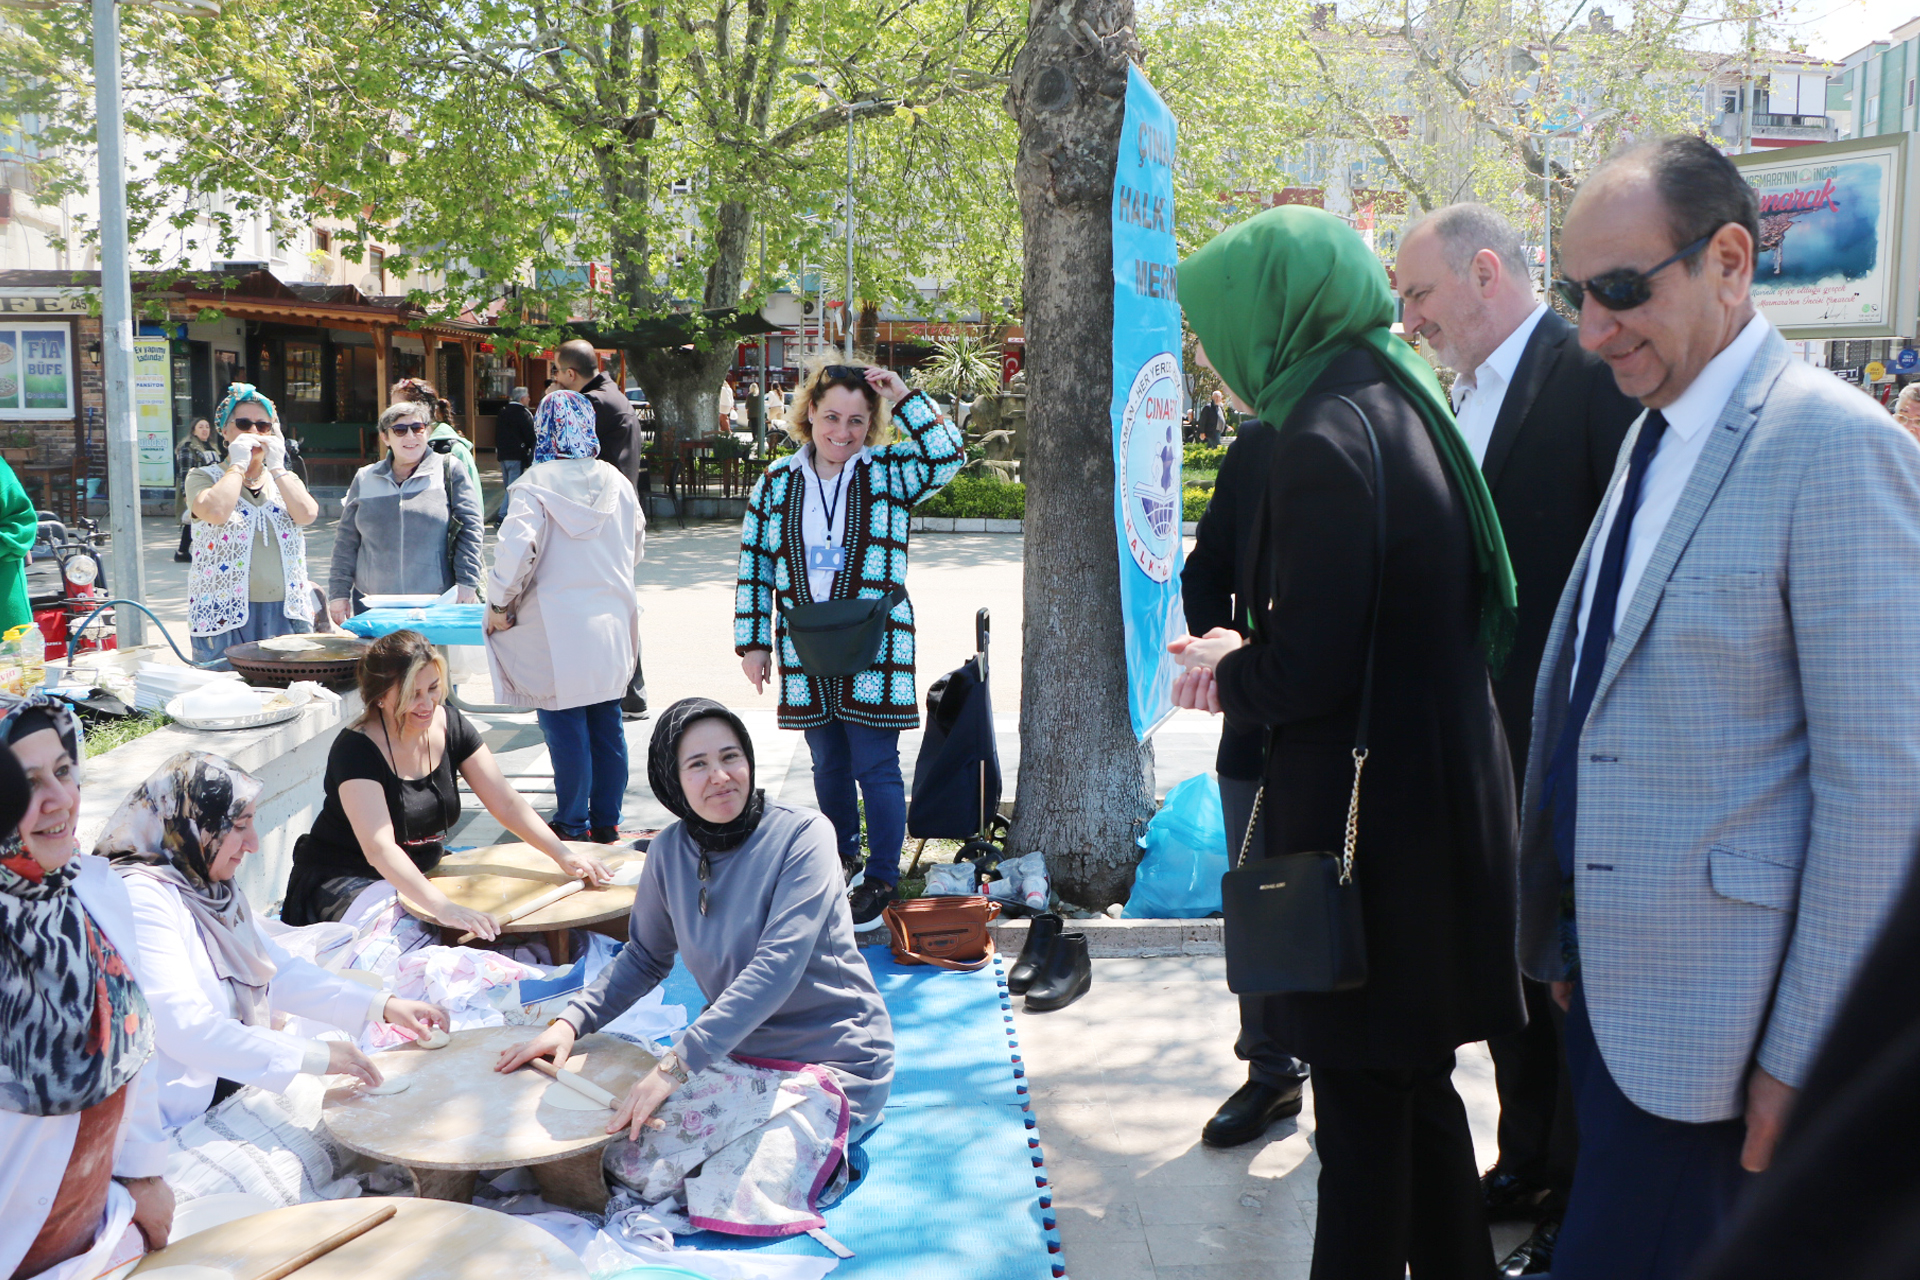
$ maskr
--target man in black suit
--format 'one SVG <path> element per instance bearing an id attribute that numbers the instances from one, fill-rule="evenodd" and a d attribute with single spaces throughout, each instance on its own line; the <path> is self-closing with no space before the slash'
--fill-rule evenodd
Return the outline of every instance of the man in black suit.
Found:
<path id="1" fill-rule="evenodd" d="M 1277 433 L 1267 424 L 1245 417 L 1222 462 L 1210 502 L 1197 526 L 1195 544 L 1182 570 L 1182 601 L 1189 633 L 1199 636 L 1218 626 L 1246 633 L 1247 603 L 1237 599 L 1242 568 L 1252 565 L 1255 517 L 1270 473 Z M 1248 1081 L 1230 1096 L 1203 1128 L 1202 1142 L 1216 1148 L 1236 1147 L 1261 1137 L 1271 1123 L 1300 1113 L 1307 1070 L 1299 1060 L 1279 1048 L 1267 1030 L 1266 996 L 1240 996 L 1241 1028 L 1234 1050 L 1248 1065 Z M 1224 724 L 1216 763 L 1229 858 L 1236 858 L 1245 840 L 1262 773 L 1264 732 L 1256 726 Z M 1261 856 L 1265 846 L 1265 822 L 1256 822 L 1252 856 Z M 1201 413 L 1213 412 L 1216 425 L 1221 417 L 1219 390 Z"/>
<path id="2" fill-rule="evenodd" d="M 1611 477 L 1622 440 L 1641 407 L 1619 391 L 1605 362 L 1580 347 L 1575 328 L 1535 298 L 1518 234 L 1500 214 L 1482 204 L 1451 205 L 1421 217 L 1404 232 L 1395 265 L 1395 287 L 1403 299 L 1403 330 L 1428 342 L 1441 362 L 1457 372 L 1451 395 L 1459 427 L 1480 465 L 1496 506 L 1517 582 L 1519 610 L 1515 644 L 1494 688 L 1517 779 L 1525 775 L 1535 679 L 1557 602 Z M 1559 1023 L 1561 1012 L 1542 983 L 1525 982 L 1529 1026 L 1491 1042 L 1501 1106 L 1498 1164 L 1483 1179 L 1490 1218 L 1539 1217 L 1535 1234 L 1501 1265 L 1506 1275 L 1548 1272 L 1560 1213 L 1570 1188 L 1577 1145 Z"/>
<path id="3" fill-rule="evenodd" d="M 565 342 L 555 351 L 554 380 L 559 387 L 585 395 L 593 405 L 601 459 L 613 465 L 636 487 L 643 440 L 637 414 L 622 390 L 600 370 L 598 353 L 591 343 L 581 338 Z M 649 712 L 640 652 L 636 650 L 636 663 L 621 705 L 624 720 L 644 719 Z"/>
<path id="4" fill-rule="evenodd" d="M 530 395 L 528 388 L 516 385 L 496 417 L 496 458 L 501 468 L 503 491 L 509 488 L 532 463 L 535 445 L 535 420 L 528 406 Z M 496 529 L 504 519 L 508 505 L 508 496 L 504 492 L 491 522 Z"/>

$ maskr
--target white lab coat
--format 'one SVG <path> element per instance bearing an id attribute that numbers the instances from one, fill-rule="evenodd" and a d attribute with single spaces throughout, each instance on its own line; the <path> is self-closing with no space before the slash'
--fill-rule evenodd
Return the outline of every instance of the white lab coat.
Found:
<path id="1" fill-rule="evenodd" d="M 44 1225 L 73 1150 L 80 1121 L 79 1114 L 43 1118 L 0 1110 L 0 1276 L 11 1276 Z M 113 1170 L 115 1177 L 150 1177 L 164 1174 L 168 1148 L 161 1118 L 159 1079 L 153 1059 L 128 1084 L 129 1093 L 122 1118 Z M 127 963 L 137 982 L 145 983 L 132 906 L 122 880 L 104 859 L 82 854 L 74 889 L 94 922 Z M 126 1192 L 115 1187 L 109 1202 L 105 1223 L 117 1240 L 126 1220 Z"/>
<path id="2" fill-rule="evenodd" d="M 189 910 L 176 889 L 148 876 L 126 877 L 143 965 L 141 984 L 153 1014 L 157 1053 L 150 1069 L 158 1075 L 162 1120 L 172 1130 L 204 1114 L 220 1077 L 282 1093 L 298 1073 L 324 1074 L 328 1052 L 324 1043 L 265 1026 L 251 1026 L 238 1022 L 229 988 L 218 977 Z M 268 991 L 273 1011 L 300 1015 L 358 1035 L 367 1021 L 379 1017 L 390 992 L 376 991 L 290 955 L 254 926 L 255 938 L 278 969 Z"/>

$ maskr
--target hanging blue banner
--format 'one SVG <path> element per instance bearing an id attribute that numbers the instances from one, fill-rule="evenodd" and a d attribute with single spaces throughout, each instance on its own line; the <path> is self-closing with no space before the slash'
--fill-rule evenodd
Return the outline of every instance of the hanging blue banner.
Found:
<path id="1" fill-rule="evenodd" d="M 1112 417 L 1116 487 L 1115 501 L 1131 720 L 1137 738 L 1144 740 L 1171 711 L 1170 688 L 1177 669 L 1165 646 L 1185 632 L 1179 577 L 1183 559 L 1182 413 L 1184 381 L 1181 356 L 1182 322 L 1176 292 L 1178 254 L 1174 237 L 1173 177 L 1176 137 L 1175 118 L 1137 67 L 1130 65 L 1120 152 L 1114 184 L 1112 223 L 1114 281 Z"/>

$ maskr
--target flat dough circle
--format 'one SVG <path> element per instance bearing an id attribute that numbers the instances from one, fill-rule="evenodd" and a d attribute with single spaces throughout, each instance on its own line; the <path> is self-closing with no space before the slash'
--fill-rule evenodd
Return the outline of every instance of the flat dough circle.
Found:
<path id="1" fill-rule="evenodd" d="M 603 1105 L 588 1098 L 567 1085 L 555 1081 L 550 1083 L 542 1098 L 543 1103 L 565 1110 L 584 1111 L 608 1111 Z"/>
<path id="2" fill-rule="evenodd" d="M 369 1096 L 386 1096 L 402 1092 L 410 1087 L 410 1080 L 402 1076 L 390 1076 L 384 1078 L 379 1085 L 361 1085 L 359 1092 Z"/>
<path id="3" fill-rule="evenodd" d="M 142 1280 L 234 1280 L 233 1274 L 226 1269 L 195 1264 L 181 1264 L 141 1271 Z"/>
<path id="4" fill-rule="evenodd" d="M 449 1032 L 439 1027 L 432 1027 L 424 1037 L 420 1037 L 416 1041 L 420 1048 L 430 1050 L 443 1048 L 450 1043 L 452 1038 Z"/>

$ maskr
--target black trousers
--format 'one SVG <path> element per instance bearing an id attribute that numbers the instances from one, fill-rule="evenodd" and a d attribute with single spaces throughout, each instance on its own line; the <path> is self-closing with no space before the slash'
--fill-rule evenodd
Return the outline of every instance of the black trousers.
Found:
<path id="1" fill-rule="evenodd" d="M 636 638 L 636 655 L 634 667 L 626 690 L 621 700 L 621 711 L 635 713 L 646 711 L 648 707 L 646 684 L 642 667 L 643 652 Z"/>
<path id="2" fill-rule="evenodd" d="M 1522 1030 L 1489 1040 L 1500 1106 L 1498 1133 L 1500 1171 L 1541 1183 L 1550 1189 L 1554 1206 L 1562 1208 L 1571 1189 L 1578 1146 L 1571 1081 L 1566 1065 L 1563 1013 L 1551 997 L 1547 984 L 1524 978 L 1523 986 L 1529 1022 Z"/>
<path id="3" fill-rule="evenodd" d="M 1450 1052 L 1422 1069 L 1340 1069 L 1314 1065 L 1311 1069 L 1316 1128 L 1315 1145 L 1322 1168 L 1311 1280 L 1400 1280 L 1410 1272 L 1413 1280 L 1490 1280 L 1495 1267 L 1466 1111 L 1450 1080 L 1455 1058 Z"/>

